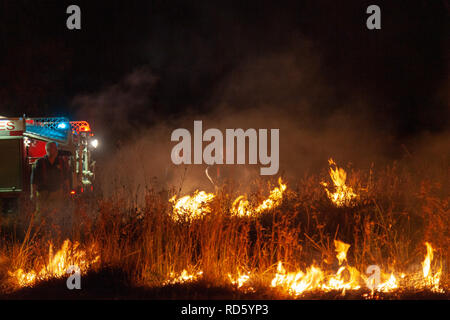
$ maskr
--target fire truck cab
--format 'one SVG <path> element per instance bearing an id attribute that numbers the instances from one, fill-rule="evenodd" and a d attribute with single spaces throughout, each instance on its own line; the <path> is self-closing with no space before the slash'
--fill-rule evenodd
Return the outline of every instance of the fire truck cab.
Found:
<path id="1" fill-rule="evenodd" d="M 70 194 L 77 195 L 92 191 L 95 174 L 95 162 L 92 158 L 92 151 L 99 145 L 87 121 L 70 121 L 65 117 L 43 118 L 6 118 L 0 116 L 0 213 L 11 213 L 17 211 L 23 198 L 29 197 L 30 187 L 30 178 L 32 166 L 36 160 L 46 154 L 45 146 L 47 142 L 57 142 L 59 154 L 67 164 L 71 172 L 70 179 L 71 189 Z"/>

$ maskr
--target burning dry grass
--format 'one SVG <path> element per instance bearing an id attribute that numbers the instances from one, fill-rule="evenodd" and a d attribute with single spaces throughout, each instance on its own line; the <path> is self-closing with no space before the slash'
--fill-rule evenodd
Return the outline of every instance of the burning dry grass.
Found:
<path id="1" fill-rule="evenodd" d="M 327 182 L 321 183 L 324 187 L 328 197 L 336 206 L 341 207 L 347 206 L 347 207 L 355 205 L 358 195 L 354 193 L 352 188 L 346 185 L 347 173 L 343 168 L 339 168 L 332 158 L 330 158 L 329 161 L 330 168 L 329 173 L 334 185 L 335 192 L 329 191 Z"/>
<path id="2" fill-rule="evenodd" d="M 55 254 L 53 251 L 53 247 L 52 243 L 49 244 L 48 261 L 42 267 L 38 267 L 39 263 L 35 263 L 33 269 L 26 271 L 20 268 L 8 272 L 8 273 L 15 285 L 21 287 L 28 286 L 32 286 L 37 282 L 54 278 L 60 278 L 67 275 L 68 271 L 71 266 L 76 266 L 80 273 L 88 270 L 97 264 L 99 260 L 98 249 L 92 246 L 86 250 L 81 249 L 79 242 L 72 243 L 67 238 L 63 243 L 60 249 Z"/>
<path id="3" fill-rule="evenodd" d="M 299 181 L 263 183 L 257 180 L 252 183 L 253 193 L 245 195 L 223 189 L 214 194 L 200 191 L 179 198 L 148 189 L 145 194 L 146 206 L 131 208 L 123 204 L 129 199 L 92 199 L 90 203 L 78 202 L 74 213 L 75 221 L 69 242 L 56 238 L 48 239 L 42 230 L 32 236 L 30 231 L 23 242 L 4 237 L 2 253 L 10 263 L 3 272 L 3 289 L 16 289 L 22 286 L 32 286 L 41 281 L 66 275 L 65 270 L 71 264 L 78 265 L 83 273 L 91 269 L 116 268 L 125 273 L 134 287 L 155 287 L 179 285 L 201 281 L 211 285 L 228 287 L 235 291 L 269 297 L 329 297 L 330 293 L 361 298 L 376 298 L 385 293 L 398 294 L 427 291 L 436 294 L 448 295 L 449 283 L 448 270 L 450 242 L 448 200 L 448 168 L 443 168 L 440 180 L 432 183 L 423 171 L 419 176 L 414 168 L 390 166 L 380 170 L 344 170 L 333 163 L 330 173 L 335 189 L 325 189 L 321 182 L 327 179 L 326 175 L 306 177 Z M 378 270 L 380 282 L 375 283 L 370 274 Z M 62 246 L 54 255 L 52 248 L 61 242 Z M 343 191 L 347 196 L 335 195 Z"/>

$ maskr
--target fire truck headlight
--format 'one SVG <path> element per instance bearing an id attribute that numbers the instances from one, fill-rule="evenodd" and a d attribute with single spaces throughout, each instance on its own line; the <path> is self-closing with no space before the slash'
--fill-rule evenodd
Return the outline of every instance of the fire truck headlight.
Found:
<path id="1" fill-rule="evenodd" d="M 90 143 L 93 148 L 97 148 L 98 147 L 98 143 L 99 143 L 97 139 L 92 139 Z"/>

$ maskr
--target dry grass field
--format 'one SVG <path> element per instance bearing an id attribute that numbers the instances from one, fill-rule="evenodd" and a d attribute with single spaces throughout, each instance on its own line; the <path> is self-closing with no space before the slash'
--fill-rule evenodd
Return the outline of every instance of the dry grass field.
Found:
<path id="1" fill-rule="evenodd" d="M 33 210 L 24 208 L 13 221 L 3 221 L 1 232 L 0 265 L 1 297 L 5 299 L 27 298 L 212 299 L 425 299 L 448 299 L 450 286 L 448 274 L 450 245 L 449 218 L 449 169 L 447 159 L 441 159 L 431 169 L 403 161 L 391 163 L 382 168 L 356 169 L 330 162 L 330 170 L 292 180 L 253 180 L 247 187 L 251 192 L 241 194 L 238 181 L 229 181 L 213 193 L 199 192 L 188 195 L 177 194 L 176 189 L 157 191 L 148 186 L 144 189 L 145 205 L 134 205 L 125 186 L 112 197 L 103 197 L 99 194 L 89 198 L 75 199 L 65 208 L 72 214 L 73 222 L 63 228 L 48 221 L 34 222 Z M 74 264 L 81 269 L 82 290 L 68 290 L 65 285 L 67 267 Z M 372 265 L 378 266 L 378 282 L 366 271 Z"/>

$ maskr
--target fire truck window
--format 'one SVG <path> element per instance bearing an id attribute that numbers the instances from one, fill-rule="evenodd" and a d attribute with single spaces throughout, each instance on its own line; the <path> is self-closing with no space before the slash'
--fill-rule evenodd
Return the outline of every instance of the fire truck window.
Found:
<path id="1" fill-rule="evenodd" d="M 5 140 L 0 140 L 0 148 L 1 152 L 0 161 L 0 192 L 14 191 L 15 190 L 17 191 L 22 190 L 23 179 L 22 181 L 23 174 L 22 169 L 22 156 L 21 152 L 22 140 L 20 139 L 9 139 Z"/>

